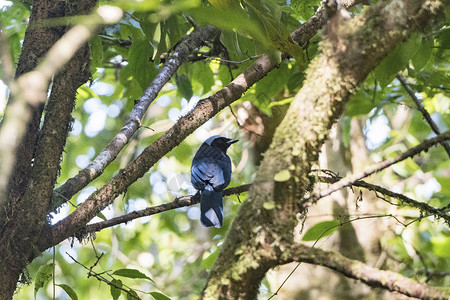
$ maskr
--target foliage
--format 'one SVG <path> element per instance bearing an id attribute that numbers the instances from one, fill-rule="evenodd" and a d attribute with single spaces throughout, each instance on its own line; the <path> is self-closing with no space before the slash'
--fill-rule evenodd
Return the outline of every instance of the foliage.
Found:
<path id="1" fill-rule="evenodd" d="M 143 93 L 182 37 L 192 30 L 187 15 L 203 25 L 214 16 L 215 25 L 224 29 L 219 39 L 226 50 L 220 53 L 223 59 L 238 62 L 259 53 L 256 45 L 250 37 L 257 37 L 262 42 L 265 38 L 258 24 L 240 14 L 222 16 L 213 8 L 198 1 L 119 1 L 115 3 L 127 11 L 119 24 L 106 26 L 90 40 L 92 81 L 79 88 L 77 103 L 73 113 L 74 122 L 62 159 L 62 167 L 58 185 L 75 175 L 98 155 L 124 124 L 135 102 Z M 205 229 L 200 225 L 198 207 L 191 207 L 169 211 L 104 230 L 80 243 L 76 240 L 62 242 L 55 250 L 55 267 L 58 299 L 117 299 L 131 297 L 116 287 L 125 287 L 142 298 L 149 294 L 155 299 L 196 299 L 218 254 L 228 228 L 246 195 L 225 197 L 225 221 L 222 229 Z M 399 72 L 404 74 L 429 113 L 443 131 L 450 128 L 450 89 L 449 66 L 450 30 L 445 27 L 435 32 L 416 34 L 392 52 L 368 78 L 351 99 L 344 117 L 344 142 L 347 147 L 352 143 L 349 124 L 352 118 L 363 120 L 366 143 L 373 161 L 389 158 L 433 135 L 432 131 L 396 77 Z M 201 142 L 211 134 L 221 134 L 241 139 L 228 150 L 234 166 L 231 187 L 252 182 L 256 168 L 249 157 L 249 145 L 238 117 L 228 108 L 200 128 L 159 162 L 101 214 L 107 218 L 170 201 L 179 196 L 194 193 L 189 177 L 191 159 Z M 240 63 L 222 63 L 209 58 L 198 61 L 192 56 L 191 61 L 181 67 L 148 110 L 142 123 L 152 129 L 141 128 L 117 159 L 108 166 L 103 174 L 75 196 L 70 205 L 65 205 L 52 217 L 53 224 L 65 216 L 141 152 L 201 99 L 222 88 L 251 64 L 251 60 Z M 413 270 L 450 272 L 450 228 L 416 211 L 410 214 L 410 207 L 401 206 L 396 212 L 405 222 L 416 221 L 406 227 L 389 229 L 381 243 L 399 265 L 398 272 L 421 279 L 425 276 Z M 401 192 L 435 207 L 450 205 L 450 162 L 442 147 L 436 147 L 421 156 L 398 164 L 377 176 L 381 185 L 396 188 Z M 283 60 L 279 67 L 252 87 L 232 109 L 237 112 L 246 100 L 270 117 L 282 111 L 302 85 L 304 74 L 293 60 Z M 30 8 L 17 0 L 0 9 L 0 21 L 5 33 L 13 62 L 17 64 Z M 49 299 L 51 293 L 52 249 L 31 263 L 28 270 L 35 286 L 23 286 L 15 297 L 19 299 Z M 300 22 L 309 19 L 319 5 L 319 1 L 289 1 L 278 7 L 288 30 L 292 31 Z M 320 223 L 306 231 L 303 240 L 310 241 L 332 234 L 339 220 Z M 100 253 L 104 255 L 94 269 L 98 273 L 104 272 L 114 285 L 99 283 L 65 253 L 70 254 L 86 266 L 93 266 Z M 311 60 L 319 50 L 313 39 L 306 49 Z M 431 283 L 441 285 L 449 284 L 449 277 L 433 277 Z M 285 181 L 291 179 L 287 169 L 274 180 Z M 213 52 L 213 45 L 206 45 L 196 54 Z M 359 5 L 351 10 L 354 15 L 360 13 L 365 7 Z M 405 114 L 402 125 L 394 122 Z M 274 209 L 268 202 L 267 209 Z"/>

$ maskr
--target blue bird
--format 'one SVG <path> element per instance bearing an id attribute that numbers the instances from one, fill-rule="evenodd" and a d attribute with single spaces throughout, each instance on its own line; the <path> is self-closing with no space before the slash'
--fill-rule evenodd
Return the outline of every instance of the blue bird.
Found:
<path id="1" fill-rule="evenodd" d="M 209 138 L 203 143 L 195 155 L 192 162 L 191 173 L 191 182 L 195 189 L 199 190 L 201 197 L 200 207 L 201 209 L 201 224 L 207 227 L 214 226 L 219 229 L 223 223 L 223 214 L 222 191 L 229 185 L 231 177 L 231 162 L 230 158 L 226 153 L 229 146 L 238 140 L 216 135 Z"/>

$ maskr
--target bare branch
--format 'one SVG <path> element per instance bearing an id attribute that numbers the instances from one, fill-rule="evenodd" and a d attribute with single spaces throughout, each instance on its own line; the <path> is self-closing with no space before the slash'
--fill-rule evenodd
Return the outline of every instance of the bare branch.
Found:
<path id="1" fill-rule="evenodd" d="M 430 206 L 429 204 L 412 199 L 402 194 L 393 192 L 387 189 L 377 185 L 371 184 L 361 180 L 357 180 L 350 185 L 354 186 L 364 188 L 399 200 L 409 205 L 418 209 L 422 212 L 425 212 L 438 218 L 444 219 L 446 223 L 450 226 L 450 216 L 445 213 L 440 209 Z M 318 179 L 322 182 L 331 183 L 335 183 L 342 179 L 342 177 L 334 176 L 319 176 Z"/>
<path id="2" fill-rule="evenodd" d="M 196 204 L 200 202 L 200 197 L 198 193 L 194 195 L 189 195 L 178 197 L 171 202 L 131 212 L 127 214 L 104 221 L 88 225 L 86 227 L 83 233 L 91 233 L 100 231 L 103 229 L 111 227 L 119 224 L 126 223 L 132 220 L 139 218 L 156 214 L 170 210 L 183 207 L 190 206 Z M 247 184 L 236 187 L 229 188 L 224 190 L 223 193 L 224 196 L 237 195 L 248 191 L 252 184 Z"/>
<path id="3" fill-rule="evenodd" d="M 135 132 L 142 126 L 141 121 L 150 104 L 154 101 L 160 91 L 175 73 L 182 64 L 187 61 L 189 54 L 194 50 L 202 45 L 206 41 L 212 38 L 220 32 L 211 26 L 197 28 L 180 42 L 175 48 L 173 53 L 166 62 L 159 73 L 156 76 L 140 98 L 136 101 L 127 121 L 122 128 L 99 155 L 85 168 L 78 173 L 75 177 L 69 179 L 62 185 L 55 189 L 53 209 L 58 207 L 69 199 L 93 180 L 103 173 L 104 169 L 112 162 L 128 142 Z"/>
<path id="4" fill-rule="evenodd" d="M 303 201 L 303 205 L 308 206 L 315 202 L 319 199 L 329 195 L 343 188 L 351 185 L 355 183 L 355 182 L 387 168 L 394 164 L 406 159 L 414 156 L 423 151 L 426 151 L 433 146 L 437 144 L 450 139 L 450 131 L 447 131 L 433 138 L 424 141 L 419 145 L 409 149 L 395 157 L 381 162 L 377 164 L 371 166 L 367 168 L 363 171 L 345 177 L 339 181 L 333 184 L 326 189 L 312 194 Z M 311 201 L 310 204 L 306 202 Z"/>
<path id="5" fill-rule="evenodd" d="M 412 99 L 413 101 L 416 105 L 418 109 L 422 114 L 427 123 L 429 124 L 434 133 L 438 135 L 441 133 L 435 122 L 432 119 L 430 115 L 419 100 L 415 94 L 415 93 L 409 85 L 406 80 L 402 75 L 398 74 L 397 73 L 396 77 L 400 82 Z M 443 146 L 447 153 L 450 158 L 450 145 L 445 141 L 444 141 L 440 143 Z"/>
<path id="6" fill-rule="evenodd" d="M 422 299 L 448 299 L 450 293 L 442 288 L 434 287 L 417 281 L 391 271 L 379 270 L 359 261 L 350 259 L 336 252 L 323 250 L 306 246 L 301 244 L 294 244 L 286 256 L 279 263 L 286 263 L 294 261 L 304 262 L 329 268 L 350 278 L 358 280 L 372 287 L 381 288 L 393 292 L 397 292 L 407 296 Z"/>

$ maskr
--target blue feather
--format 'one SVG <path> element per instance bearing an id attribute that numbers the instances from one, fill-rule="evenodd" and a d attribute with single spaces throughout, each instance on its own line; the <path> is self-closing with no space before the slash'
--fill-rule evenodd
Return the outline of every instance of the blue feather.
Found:
<path id="1" fill-rule="evenodd" d="M 238 140 L 230 139 L 220 136 L 213 136 L 206 140 L 201 146 L 194 157 L 191 169 L 191 182 L 194 187 L 201 192 L 201 223 L 208 228 L 213 226 L 220 228 L 223 223 L 223 215 L 222 190 L 229 185 L 231 178 L 231 161 L 226 152 L 229 146 Z"/>

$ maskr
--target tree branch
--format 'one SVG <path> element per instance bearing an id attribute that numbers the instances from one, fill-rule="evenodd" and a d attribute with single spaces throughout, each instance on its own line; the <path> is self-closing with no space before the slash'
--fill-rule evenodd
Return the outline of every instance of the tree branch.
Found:
<path id="1" fill-rule="evenodd" d="M 327 189 L 314 193 L 312 193 L 310 197 L 305 198 L 303 202 L 304 205 L 308 206 L 315 202 L 319 199 L 329 195 L 334 192 L 351 185 L 355 183 L 355 182 L 387 168 L 394 164 L 406 159 L 414 156 L 423 151 L 426 151 L 433 146 L 437 144 L 450 139 L 450 130 L 449 130 L 433 138 L 424 141 L 417 146 L 413 147 L 393 158 L 385 160 L 381 162 L 371 166 L 365 169 L 364 171 L 349 175 L 328 187 Z"/>
<path id="2" fill-rule="evenodd" d="M 164 86 L 176 72 L 181 65 L 188 60 L 188 57 L 191 52 L 202 45 L 206 41 L 211 39 L 220 32 L 219 30 L 210 26 L 195 29 L 192 33 L 182 39 L 175 48 L 173 53 L 169 58 L 140 98 L 136 102 L 127 120 L 122 128 L 99 155 L 85 168 L 78 173 L 75 177 L 69 179 L 63 184 L 55 190 L 52 211 L 64 203 L 83 188 L 89 183 L 103 173 L 104 169 L 112 162 L 128 142 L 133 135 L 141 126 L 141 120 L 150 105 Z"/>
<path id="3" fill-rule="evenodd" d="M 422 114 L 427 123 L 429 124 L 434 133 L 438 135 L 441 133 L 435 122 L 432 119 L 430 115 L 419 100 L 415 94 L 415 93 L 409 85 L 406 80 L 402 75 L 398 74 L 397 73 L 396 77 L 400 82 L 412 99 L 414 103 L 415 103 L 418 109 Z M 440 144 L 443 146 L 447 153 L 450 158 L 450 146 L 447 141 L 446 143 L 445 141 Z"/>
<path id="4" fill-rule="evenodd" d="M 156 214 L 170 210 L 183 207 L 190 206 L 196 204 L 200 202 L 200 197 L 198 193 L 194 195 L 189 195 L 178 197 L 171 202 L 131 212 L 127 214 L 104 221 L 92 224 L 86 226 L 81 235 L 87 234 L 100 231 L 103 229 L 111 227 L 119 224 L 126 223 L 135 219 Z M 239 195 L 240 194 L 248 191 L 252 184 L 247 184 L 236 187 L 229 188 L 224 190 L 223 193 L 224 196 L 229 196 L 235 194 Z"/>
<path id="5" fill-rule="evenodd" d="M 397 292 L 407 296 L 422 299 L 447 299 L 450 295 L 449 291 L 441 288 L 431 286 L 406 277 L 394 272 L 390 271 L 379 270 L 359 261 L 350 259 L 336 252 L 326 251 L 316 248 L 310 247 L 300 244 L 294 244 L 291 248 L 283 257 L 279 263 L 288 263 L 293 261 L 304 262 L 329 268 L 350 278 L 358 280 L 372 287 L 384 289 L 393 292 Z"/>
<path id="6" fill-rule="evenodd" d="M 422 212 L 425 212 L 438 218 L 442 218 L 450 227 L 450 216 L 440 209 L 430 206 L 429 204 L 412 199 L 402 194 L 393 192 L 387 189 L 377 185 L 371 184 L 361 180 L 357 180 L 350 185 L 354 186 L 364 188 L 381 194 L 387 196 L 400 200 L 400 201 L 418 209 Z M 325 173 L 329 176 L 318 176 L 320 182 L 329 183 L 337 183 L 343 178 L 338 176 L 332 175 L 327 172 Z"/>

